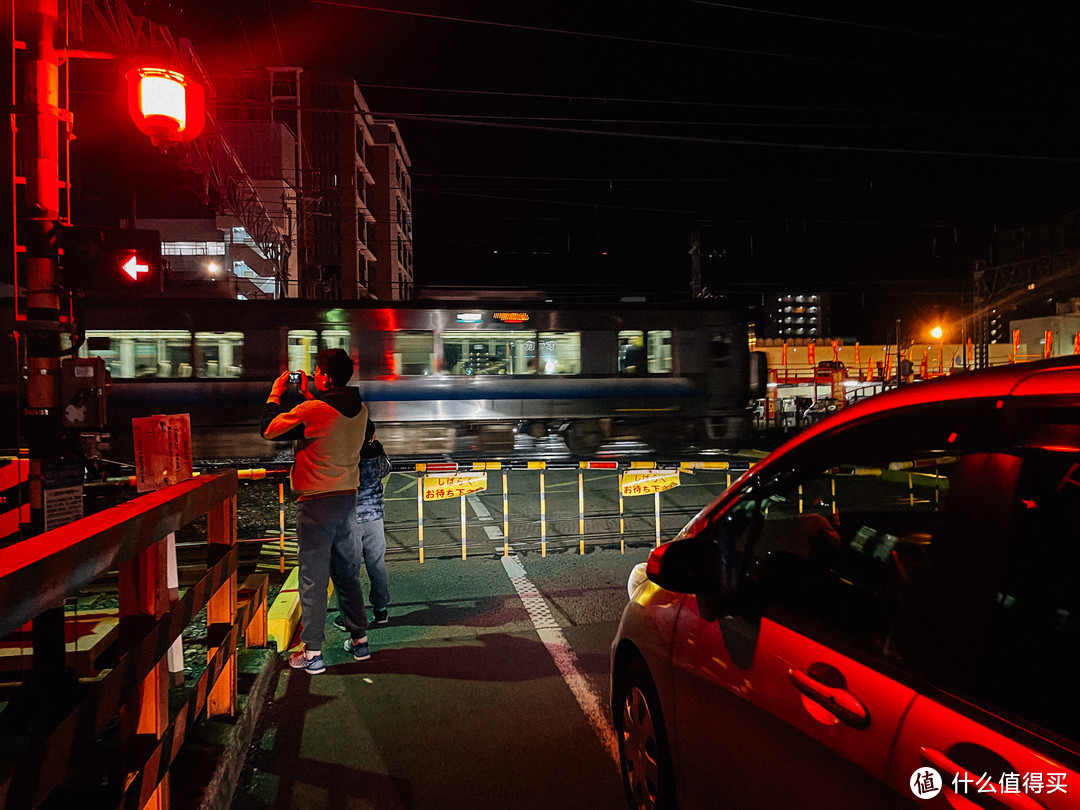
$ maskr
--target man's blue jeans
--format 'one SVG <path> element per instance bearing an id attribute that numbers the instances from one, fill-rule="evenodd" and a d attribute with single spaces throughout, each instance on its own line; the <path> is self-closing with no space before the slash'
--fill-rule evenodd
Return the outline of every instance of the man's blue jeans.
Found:
<path id="1" fill-rule="evenodd" d="M 386 543 L 383 518 L 356 524 L 360 533 L 364 563 L 370 582 L 369 599 L 374 610 L 386 610 L 390 601 L 385 561 Z"/>
<path id="2" fill-rule="evenodd" d="M 345 622 L 353 638 L 364 637 L 368 621 L 359 575 L 363 557 L 359 528 L 355 518 L 355 492 L 344 493 L 301 501 L 298 505 L 297 529 L 299 552 L 299 591 L 302 615 L 301 640 L 312 650 L 322 650 L 325 631 L 328 583 L 333 580 Z"/>

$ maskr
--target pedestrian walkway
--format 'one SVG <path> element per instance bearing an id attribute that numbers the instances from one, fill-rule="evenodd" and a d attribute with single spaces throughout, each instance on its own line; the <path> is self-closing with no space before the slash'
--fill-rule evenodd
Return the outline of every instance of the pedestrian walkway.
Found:
<path id="1" fill-rule="evenodd" d="M 271 698 L 264 708 L 232 806 L 243 810 L 274 807 L 336 808 L 623 807 L 622 790 L 613 756 L 614 737 L 604 739 L 596 724 L 606 723 L 608 648 L 626 598 L 625 578 L 633 564 L 645 558 L 647 548 L 623 555 L 611 550 L 520 558 L 513 566 L 497 556 L 465 562 L 451 559 L 391 563 L 391 624 L 368 629 L 373 658 L 357 663 L 343 648 L 346 635 L 327 620 L 324 674 L 315 675 L 283 668 L 281 651 Z M 561 645 L 562 665 L 555 661 L 550 639 Z M 537 630 L 536 616 L 545 617 L 543 633 Z M 582 709 L 591 702 L 598 719 Z M 546 610 L 524 604 L 537 599 Z M 573 679 L 582 695 L 567 685 Z"/>

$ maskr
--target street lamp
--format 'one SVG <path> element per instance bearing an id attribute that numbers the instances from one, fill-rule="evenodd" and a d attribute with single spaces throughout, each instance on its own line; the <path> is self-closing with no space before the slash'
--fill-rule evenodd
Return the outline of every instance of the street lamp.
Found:
<path id="1" fill-rule="evenodd" d="M 938 341 L 939 350 L 938 354 L 939 364 L 939 374 L 944 374 L 943 363 L 943 335 L 944 333 L 942 327 L 939 325 L 932 328 L 930 332 L 931 336 Z"/>

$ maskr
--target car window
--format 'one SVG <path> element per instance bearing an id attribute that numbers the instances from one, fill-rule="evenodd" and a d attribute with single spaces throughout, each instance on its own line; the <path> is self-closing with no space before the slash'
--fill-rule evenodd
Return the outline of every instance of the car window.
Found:
<path id="1" fill-rule="evenodd" d="M 751 661 L 755 629 L 763 616 L 839 641 L 968 697 L 1025 718 L 1074 739 L 1080 738 L 1079 702 L 1071 697 L 1071 676 L 1080 657 L 1080 495 L 1080 449 L 1060 439 L 1073 435 L 1076 416 L 1040 417 L 1038 430 L 1024 420 L 1010 423 L 995 403 L 968 403 L 959 408 L 944 405 L 925 411 L 891 415 L 841 431 L 789 454 L 792 463 L 767 480 L 751 481 L 742 498 L 713 523 L 701 522 L 722 547 L 720 581 L 731 597 L 721 627 L 739 666 Z M 1030 437 L 1049 435 L 1056 442 L 1031 445 Z"/>

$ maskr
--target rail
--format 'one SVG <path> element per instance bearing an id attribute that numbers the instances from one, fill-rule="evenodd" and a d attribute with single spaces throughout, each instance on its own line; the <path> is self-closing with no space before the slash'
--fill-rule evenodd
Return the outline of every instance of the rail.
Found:
<path id="1" fill-rule="evenodd" d="M 0 764 L 0 806 L 35 807 L 55 796 L 70 771 L 91 758 L 104 735 L 118 736 L 119 759 L 110 767 L 118 782 L 110 786 L 109 803 L 124 807 L 169 807 L 169 768 L 203 710 L 207 716 L 235 715 L 237 707 L 237 648 L 241 631 L 250 647 L 266 645 L 267 577 L 257 576 L 244 583 L 249 599 L 238 605 L 236 525 L 237 475 L 233 472 L 203 476 L 159 490 L 0 550 L 0 638 L 8 636 L 108 572 L 119 571 L 119 641 L 109 667 L 80 682 L 61 717 L 34 706 L 36 715 L 14 761 Z M 207 564 L 203 576 L 171 601 L 167 579 L 167 535 L 205 516 L 207 528 Z M 184 689 L 184 700 L 170 702 L 167 652 L 205 606 L 207 627 L 207 665 L 199 677 Z M 37 695 L 62 703 L 66 695 Z M 48 682 L 64 682 L 58 675 Z"/>

